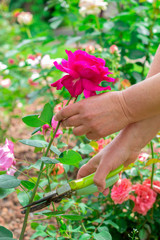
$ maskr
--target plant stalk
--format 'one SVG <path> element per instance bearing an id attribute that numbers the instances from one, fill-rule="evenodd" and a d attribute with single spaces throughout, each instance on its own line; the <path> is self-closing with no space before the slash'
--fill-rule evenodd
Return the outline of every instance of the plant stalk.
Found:
<path id="1" fill-rule="evenodd" d="M 36 193 L 40 180 L 42 172 L 43 172 L 44 162 L 42 162 L 41 165 L 37 180 L 36 184 L 31 197 L 29 203 L 29 204 L 32 203 Z M 25 217 L 24 220 L 23 225 L 20 236 L 19 240 L 23 240 L 24 239 L 24 235 L 27 224 L 28 217 L 30 209 L 30 207 L 28 207 L 26 211 Z M 60 125 L 60 122 L 58 122 L 57 126 L 49 143 L 46 151 L 44 155 L 45 157 L 47 156 L 53 141 Z M 72 97 L 70 97 L 66 105 L 68 105 Z"/>

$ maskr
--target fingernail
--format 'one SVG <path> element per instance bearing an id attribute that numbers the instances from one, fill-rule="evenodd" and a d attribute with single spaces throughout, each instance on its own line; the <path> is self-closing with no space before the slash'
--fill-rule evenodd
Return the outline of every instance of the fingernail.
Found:
<path id="1" fill-rule="evenodd" d="M 101 192 L 103 192 L 103 188 L 102 187 L 98 187 L 98 191 Z"/>

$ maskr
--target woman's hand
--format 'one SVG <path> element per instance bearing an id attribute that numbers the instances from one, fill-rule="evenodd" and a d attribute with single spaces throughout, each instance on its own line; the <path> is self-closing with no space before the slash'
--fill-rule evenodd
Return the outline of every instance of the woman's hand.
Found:
<path id="1" fill-rule="evenodd" d="M 104 137 L 120 130 L 127 126 L 130 123 L 127 117 L 124 113 L 121 103 L 121 98 L 122 96 L 120 92 L 110 92 L 88 98 L 74 104 L 68 106 L 59 111 L 55 116 L 55 121 L 62 121 L 62 127 L 74 127 L 73 132 L 76 136 L 85 135 L 90 139 L 98 139 Z"/>
<path id="2" fill-rule="evenodd" d="M 118 136 L 109 144 L 101 151 L 91 159 L 88 163 L 81 167 L 78 173 L 77 177 L 79 178 L 84 177 L 94 172 L 96 172 L 94 177 L 94 181 L 98 188 L 101 193 L 102 191 L 104 195 L 108 195 L 108 189 L 105 190 L 105 179 L 109 172 L 117 168 L 119 165 L 124 164 L 124 166 L 128 166 L 131 163 L 135 161 L 140 151 L 156 134 L 160 128 L 160 116 L 152 118 L 135 123 L 128 126 L 120 132 Z"/>

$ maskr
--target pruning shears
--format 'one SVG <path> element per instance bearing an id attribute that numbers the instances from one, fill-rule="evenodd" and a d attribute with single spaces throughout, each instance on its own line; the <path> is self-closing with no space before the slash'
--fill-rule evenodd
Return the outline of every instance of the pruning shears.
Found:
<path id="1" fill-rule="evenodd" d="M 79 196 L 91 194 L 98 192 L 97 186 L 95 185 L 93 180 L 94 178 L 95 173 L 93 173 L 83 178 L 75 180 L 73 180 L 67 183 L 60 187 L 58 187 L 53 191 L 50 192 L 46 194 L 45 195 L 44 197 L 37 201 L 35 201 L 23 207 L 23 209 L 21 213 L 25 214 L 28 207 L 30 208 L 29 212 L 32 212 L 43 209 L 44 207 L 48 206 L 53 202 L 57 203 L 61 201 L 64 198 L 69 198 L 73 195 Z M 112 171 L 107 175 L 106 180 L 106 188 L 110 187 L 111 186 L 119 180 L 119 173 L 123 170 L 124 166 L 125 165 L 120 165 L 118 168 Z"/>

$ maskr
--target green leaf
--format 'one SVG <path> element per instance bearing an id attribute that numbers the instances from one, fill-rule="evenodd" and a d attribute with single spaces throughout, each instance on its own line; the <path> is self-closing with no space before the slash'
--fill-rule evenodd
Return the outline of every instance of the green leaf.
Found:
<path id="1" fill-rule="evenodd" d="M 76 167 L 79 167 L 79 163 L 82 159 L 81 155 L 78 153 L 72 150 L 68 150 L 63 152 L 59 155 L 59 159 L 58 159 L 61 163 L 69 165 L 72 165 Z"/>
<path id="2" fill-rule="evenodd" d="M 83 38 L 80 36 L 76 36 L 78 37 L 71 37 L 66 41 L 66 45 L 74 43 L 81 40 Z"/>
<path id="3" fill-rule="evenodd" d="M 13 236 L 12 232 L 9 230 L 2 226 L 0 226 L 0 238 L 5 237 L 7 237 L 12 238 Z"/>
<path id="4" fill-rule="evenodd" d="M 22 118 L 23 122 L 27 125 L 31 127 L 40 127 L 44 125 L 46 123 L 44 122 L 43 121 L 39 119 L 39 115 L 35 114 L 31 114 L 33 115 L 28 115 Z"/>
<path id="5" fill-rule="evenodd" d="M 45 105 L 43 109 L 39 119 L 47 124 L 49 124 L 51 127 L 51 122 L 53 115 L 53 110 L 50 104 L 48 103 L 46 104 Z"/>
<path id="6" fill-rule="evenodd" d="M 30 190 L 32 190 L 35 186 L 36 185 L 32 182 L 25 180 L 21 180 L 21 184 L 26 188 Z"/>
<path id="7" fill-rule="evenodd" d="M 64 211 L 55 211 L 51 212 L 44 212 L 43 215 L 52 217 L 53 215 L 53 217 L 56 216 L 61 215 L 65 213 Z"/>
<path id="8" fill-rule="evenodd" d="M 6 189 L 0 188 L 0 199 L 5 198 L 5 197 L 15 191 L 13 190 L 15 189 Z"/>
<path id="9" fill-rule="evenodd" d="M 50 27 L 55 30 L 56 29 L 58 28 L 61 23 L 62 23 L 63 19 L 60 15 L 59 17 L 54 17 L 51 19 L 50 20 L 51 22 Z"/>
<path id="10" fill-rule="evenodd" d="M 78 151 L 82 154 L 88 154 L 95 151 L 93 149 L 91 146 L 92 145 L 82 143 L 80 145 L 80 149 Z"/>
<path id="11" fill-rule="evenodd" d="M 0 175 L 0 188 L 7 189 L 14 188 L 20 185 L 21 181 L 15 177 L 13 176 L 7 175 L 8 174 L 4 175 Z"/>
<path id="12" fill-rule="evenodd" d="M 61 153 L 61 151 L 55 147 L 56 146 L 51 145 L 50 150 L 54 153 L 59 156 Z"/>
<path id="13" fill-rule="evenodd" d="M 139 232 L 139 236 L 140 240 L 144 240 L 148 239 L 148 234 L 147 229 L 146 231 L 143 227 Z"/>
<path id="14" fill-rule="evenodd" d="M 150 161 L 149 159 L 145 165 L 148 166 L 152 164 L 156 164 L 156 163 L 160 162 L 160 159 L 150 159 Z"/>
<path id="15" fill-rule="evenodd" d="M 112 227 L 117 229 L 118 230 L 119 230 L 119 226 L 111 220 L 107 220 L 103 222 L 107 225 L 111 225 Z"/>
<path id="16" fill-rule="evenodd" d="M 33 135 L 42 129 L 40 128 L 42 127 L 38 127 L 36 128 L 35 128 L 33 132 L 30 134 Z"/>
<path id="17" fill-rule="evenodd" d="M 93 235 L 94 239 L 99 240 L 112 240 L 112 237 L 109 232 L 105 231 L 103 231 L 97 234 L 94 233 Z"/>
<path id="18" fill-rule="evenodd" d="M 129 53 L 129 58 L 132 59 L 136 59 L 141 58 L 145 56 L 145 52 L 138 50 L 131 50 Z"/>
<path id="19" fill-rule="evenodd" d="M 78 221 L 82 220 L 84 217 L 85 216 L 75 215 L 61 215 L 61 217 L 67 219 L 71 220 Z"/>
<path id="20" fill-rule="evenodd" d="M 18 199 L 20 203 L 22 206 L 27 206 L 25 205 L 29 204 L 29 195 L 28 197 L 29 192 L 28 194 L 25 192 L 21 192 L 17 194 Z"/>
<path id="21" fill-rule="evenodd" d="M 28 145 L 34 147 L 40 148 L 44 148 L 48 146 L 48 143 L 46 141 L 38 140 L 25 139 L 21 140 L 18 141 L 26 145 Z"/>
<path id="22" fill-rule="evenodd" d="M 43 157 L 41 158 L 42 162 L 44 162 L 46 164 L 54 164 L 59 163 L 59 161 L 55 159 L 52 159 L 48 157 Z"/>
<path id="23" fill-rule="evenodd" d="M 84 234 L 80 236 L 79 240 L 87 240 L 91 239 L 91 235 L 87 233 L 84 233 Z"/>
<path id="24" fill-rule="evenodd" d="M 44 148 L 48 147 L 48 142 L 41 140 L 39 140 L 35 139 L 37 140 L 27 139 L 21 139 L 23 140 L 19 140 L 19 142 L 23 143 L 23 144 L 38 148 Z M 50 150 L 59 156 L 61 153 L 55 146 L 51 145 Z"/>

